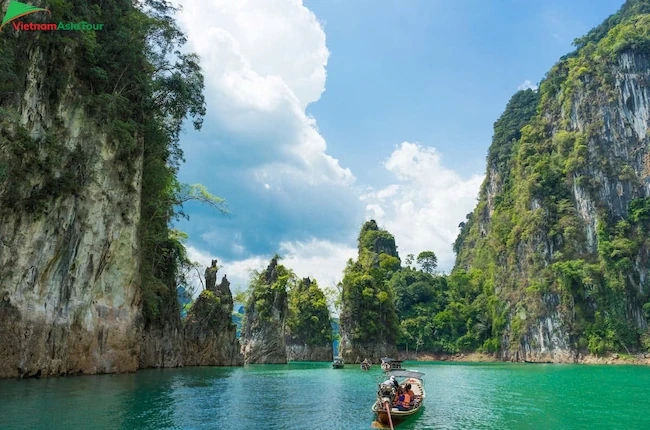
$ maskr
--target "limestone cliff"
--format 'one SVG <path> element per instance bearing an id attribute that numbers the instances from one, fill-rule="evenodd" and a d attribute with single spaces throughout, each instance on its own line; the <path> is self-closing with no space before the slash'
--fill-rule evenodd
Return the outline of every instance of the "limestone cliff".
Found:
<path id="1" fill-rule="evenodd" d="M 241 336 L 241 340 L 245 363 L 250 364 L 282 364 L 287 362 L 287 355 L 285 339 L 285 326 L 288 307 L 287 298 L 287 285 L 292 276 L 289 270 L 278 264 L 278 258 L 274 257 L 264 272 L 258 274 L 253 281 L 250 297 L 247 304 Z"/>
<path id="2" fill-rule="evenodd" d="M 217 267 L 215 259 L 210 267 L 205 271 L 206 287 L 194 303 L 189 313 L 184 329 L 185 347 L 183 353 L 184 365 L 203 365 L 222 366 L 243 365 L 243 359 L 236 333 L 236 326 L 232 322 L 233 301 L 230 289 L 230 284 L 225 275 L 220 284 L 216 284 Z"/>
<path id="3" fill-rule="evenodd" d="M 495 127 L 495 137 L 488 159 L 488 168 L 477 208 L 468 218 L 455 245 L 458 254 L 456 270 L 471 270 L 485 282 L 504 306 L 507 322 L 502 332 L 501 353 L 504 359 L 574 361 L 583 353 L 601 354 L 611 351 L 633 351 L 647 348 L 650 287 L 650 245 L 647 234 L 650 230 L 650 153 L 648 132 L 650 122 L 650 1 L 628 1 L 619 12 L 577 42 L 577 50 L 564 58 L 549 72 L 535 95 L 530 91 L 516 95 Z"/>
<path id="4" fill-rule="evenodd" d="M 20 37 L 3 32 L 4 47 L 13 42 L 23 49 L 25 67 L 18 71 L 19 85 L 13 88 L 11 97 L 0 97 L 0 165 L 8 170 L 0 185 L 0 377 L 136 371 L 140 342 L 141 311 L 138 234 L 142 169 L 142 153 L 121 161 L 119 150 L 88 114 L 73 88 L 55 90 L 45 83 L 55 75 L 53 68 L 64 68 L 57 73 L 73 73 L 70 64 L 56 61 L 57 48 L 41 44 L 34 38 Z"/>
<path id="5" fill-rule="evenodd" d="M 289 295 L 289 314 L 287 320 L 286 340 L 287 350 L 287 360 L 292 361 L 333 361 L 332 331 L 329 311 L 324 293 L 318 286 L 317 282 L 308 278 L 304 278 L 291 289 Z"/>
<path id="6" fill-rule="evenodd" d="M 340 353 L 347 362 L 360 362 L 367 357 L 377 363 L 382 356 L 397 356 L 396 340 L 398 329 L 398 320 L 395 310 L 393 292 L 388 282 L 394 273 L 400 269 L 400 262 L 394 238 L 388 231 L 379 228 L 373 219 L 363 225 L 359 237 L 359 256 L 357 261 L 349 261 L 344 273 L 344 277 L 341 283 L 342 291 L 342 308 L 340 318 Z"/>
<path id="7" fill-rule="evenodd" d="M 172 17 L 174 11 L 167 2 L 151 2 L 145 11 L 138 2 L 104 2 L 100 8 L 85 1 L 71 0 L 49 4 L 51 14 L 32 14 L 20 20 L 105 23 L 104 31 L 64 32 L 17 31 L 7 24 L 0 38 L 0 377 L 46 376 L 83 373 L 87 374 L 135 371 L 138 367 L 183 366 L 184 332 L 180 317 L 176 290 L 183 267 L 189 263 L 183 245 L 169 225 L 177 216 L 183 187 L 175 177 L 182 155 L 178 143 L 181 128 L 189 114 L 198 128 L 205 109 L 202 93 L 203 80 L 197 58 L 192 54 L 170 57 L 185 42 Z M 228 333 L 222 351 L 215 351 L 213 357 L 230 356 L 233 346 Z M 191 336 L 212 336 L 208 329 L 191 330 Z M 6 12 L 9 2 L 0 0 L 0 16 Z M 189 361 L 203 364 L 202 358 Z M 45 6 L 36 0 L 34 6 Z"/>

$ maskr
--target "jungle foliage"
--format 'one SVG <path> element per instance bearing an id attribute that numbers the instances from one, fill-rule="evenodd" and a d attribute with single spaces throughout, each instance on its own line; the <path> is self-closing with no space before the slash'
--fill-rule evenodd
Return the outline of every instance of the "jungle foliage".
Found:
<path id="1" fill-rule="evenodd" d="M 331 345 L 333 338 L 330 314 L 325 294 L 319 287 L 316 280 L 306 278 L 294 283 L 289 290 L 287 325 L 287 343 L 305 344 L 311 346 L 321 346 Z"/>
<path id="2" fill-rule="evenodd" d="M 357 261 L 349 260 L 345 269 L 343 279 L 341 283 L 341 300 L 342 306 L 340 318 L 341 324 L 349 334 L 352 342 L 360 344 L 369 344 L 381 339 L 393 345 L 396 341 L 399 323 L 395 309 L 394 294 L 389 282 L 394 273 L 400 270 L 400 262 L 394 237 L 385 230 L 379 228 L 375 220 L 370 220 L 363 225 L 358 239 L 359 253 Z"/>

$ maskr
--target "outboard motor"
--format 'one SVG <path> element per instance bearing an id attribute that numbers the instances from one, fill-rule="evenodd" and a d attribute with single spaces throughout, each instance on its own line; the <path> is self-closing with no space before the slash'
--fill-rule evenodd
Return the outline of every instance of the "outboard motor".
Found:
<path id="1" fill-rule="evenodd" d="M 381 383 L 383 384 L 379 384 L 378 395 L 378 400 L 380 398 L 382 403 L 388 402 L 391 406 L 396 394 L 396 390 L 394 384 L 387 384 Z"/>

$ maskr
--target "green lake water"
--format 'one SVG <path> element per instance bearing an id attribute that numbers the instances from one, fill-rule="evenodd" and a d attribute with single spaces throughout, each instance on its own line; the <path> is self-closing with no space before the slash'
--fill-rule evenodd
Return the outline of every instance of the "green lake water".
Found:
<path id="1" fill-rule="evenodd" d="M 378 365 L 369 372 L 362 372 L 357 365 L 346 365 L 346 369 L 334 370 L 326 363 L 294 363 L 287 365 L 258 365 L 239 368 L 195 368 L 147 370 L 125 375 L 85 376 L 32 380 L 0 380 L 0 429 L 28 428 L 49 429 L 141 429 L 185 428 L 197 429 L 369 429 L 374 418 L 370 408 L 375 398 L 377 377 L 382 375 Z M 469 364 L 407 363 L 405 367 L 425 372 L 426 401 L 424 411 L 396 428 L 408 429 L 650 429 L 650 367 L 517 364 Z"/>

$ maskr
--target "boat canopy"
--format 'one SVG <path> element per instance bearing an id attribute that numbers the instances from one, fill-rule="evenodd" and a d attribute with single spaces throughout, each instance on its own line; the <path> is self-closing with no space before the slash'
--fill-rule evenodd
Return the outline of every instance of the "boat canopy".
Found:
<path id="1" fill-rule="evenodd" d="M 381 357 L 382 362 L 391 363 L 400 363 L 404 362 L 402 360 L 398 360 L 386 357 L 382 358 Z"/>
<path id="2" fill-rule="evenodd" d="M 416 371 L 406 370 L 391 370 L 387 372 L 388 375 L 397 377 L 402 378 L 413 378 L 421 380 L 423 379 L 424 373 Z"/>

